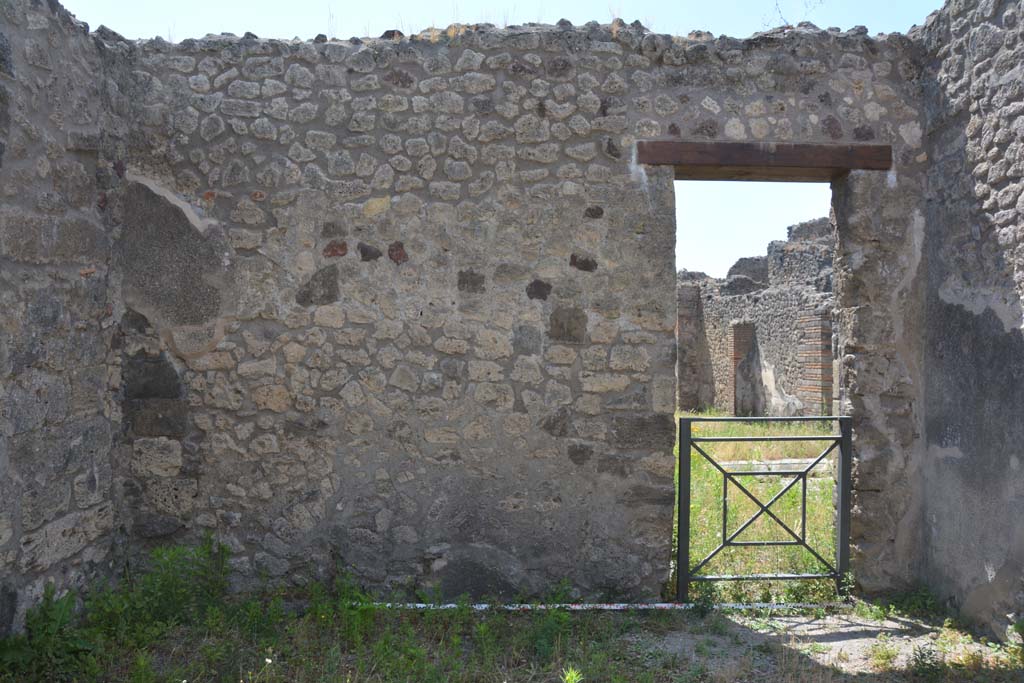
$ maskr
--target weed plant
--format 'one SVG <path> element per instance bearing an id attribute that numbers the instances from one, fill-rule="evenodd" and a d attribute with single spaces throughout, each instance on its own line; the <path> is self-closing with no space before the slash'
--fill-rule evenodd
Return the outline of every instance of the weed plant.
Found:
<path id="1" fill-rule="evenodd" d="M 764 680 L 754 677 L 755 659 L 769 658 L 780 682 L 815 680 L 824 671 L 806 655 L 815 648 L 787 646 L 777 634 L 773 643 L 751 646 L 728 616 L 711 610 L 718 587 L 700 583 L 697 611 L 684 612 L 570 613 L 556 608 L 529 612 L 475 611 L 465 597 L 453 609 L 426 611 L 386 609 L 342 571 L 333 582 L 286 590 L 268 588 L 256 595 L 232 595 L 227 588 L 226 550 L 208 540 L 199 546 L 156 549 L 145 566 L 128 573 L 115 585 L 98 585 L 80 595 L 47 589 L 40 604 L 28 612 L 26 633 L 0 642 L 0 683 L 440 683 L 445 682 L 650 683 Z M 1005 683 L 1021 679 L 1009 649 L 987 652 L 949 625 L 935 642 L 935 654 L 915 651 L 903 680 L 982 681 Z M 641 644 L 682 632 L 695 643 L 692 653 L 675 652 L 654 657 Z M 882 641 L 871 658 L 891 670 L 896 660 L 894 643 Z M 548 603 L 565 602 L 565 589 L 547 595 Z M 741 648 L 725 667 L 720 661 L 731 648 Z M 892 601 L 922 604 L 922 595 Z"/>

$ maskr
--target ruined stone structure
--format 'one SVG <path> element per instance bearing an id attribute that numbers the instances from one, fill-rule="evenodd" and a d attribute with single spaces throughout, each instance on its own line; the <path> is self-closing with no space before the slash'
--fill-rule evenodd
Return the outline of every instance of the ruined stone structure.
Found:
<path id="1" fill-rule="evenodd" d="M 438 586 L 447 594 L 537 594 L 566 578 L 581 598 L 657 599 L 668 570 L 672 524 L 675 376 L 674 170 L 633 163 L 636 140 L 655 138 L 893 144 L 891 172 L 853 172 L 832 185 L 837 241 L 834 281 L 844 411 L 855 418 L 854 564 L 861 587 L 871 591 L 926 580 L 944 597 L 997 628 L 1023 612 L 1020 457 L 1022 400 L 1021 53 L 1020 1 L 954 1 L 907 37 L 791 27 L 746 39 L 655 35 L 637 24 L 452 29 L 363 41 L 291 41 L 222 35 L 197 40 L 129 42 L 104 27 L 91 34 L 53 1 L 9 0 L 0 11 L 0 632 L 18 624 L 47 581 L 66 587 L 113 574 L 123 557 L 158 542 L 189 542 L 209 530 L 230 547 L 239 586 L 266 576 L 297 583 L 344 565 L 373 587 Z"/>
<path id="2" fill-rule="evenodd" d="M 834 303 L 832 288 L 834 237 L 831 222 L 824 218 L 789 227 L 788 240 L 770 242 L 766 256 L 742 258 L 730 269 L 725 279 L 710 278 L 703 273 L 680 271 L 677 284 L 678 312 L 678 350 L 677 365 L 679 408 L 696 412 L 713 408 L 730 414 L 787 416 L 832 414 L 834 397 L 832 326 Z"/>

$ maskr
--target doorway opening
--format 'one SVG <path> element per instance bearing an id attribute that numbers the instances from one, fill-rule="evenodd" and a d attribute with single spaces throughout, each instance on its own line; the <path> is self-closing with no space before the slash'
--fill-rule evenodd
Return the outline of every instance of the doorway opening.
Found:
<path id="1" fill-rule="evenodd" d="M 732 369 L 731 416 L 702 421 L 707 425 L 721 423 L 728 430 L 740 427 L 746 434 L 692 433 L 695 421 L 680 415 L 680 431 L 688 447 L 677 452 L 675 547 L 675 577 L 689 582 L 701 568 L 713 572 L 700 583 L 711 601 L 820 602 L 836 595 L 849 564 L 853 419 L 821 417 L 832 410 L 831 335 L 824 326 L 833 316 L 815 312 L 817 320 L 809 312 L 796 323 L 805 352 L 820 360 L 818 373 L 799 411 L 819 415 L 814 421 L 801 414 L 782 417 L 735 417 L 739 414 L 779 409 L 798 413 L 796 403 L 760 393 L 766 371 L 750 357 L 761 353 L 756 322 L 737 318 L 730 320 L 728 356 Z M 849 297 L 859 283 L 851 268 L 847 230 L 868 215 L 852 206 L 855 196 L 862 203 L 879 191 L 879 174 L 851 180 L 850 171 L 888 171 L 892 166 L 892 146 L 788 143 L 700 142 L 677 140 L 651 140 L 636 143 L 639 163 L 672 166 L 674 180 L 780 181 L 805 183 L 830 182 L 833 193 L 831 215 L 837 296 L 844 307 L 835 309 L 845 328 L 850 319 Z M 763 292 L 759 284 L 770 284 L 765 262 L 743 265 L 725 278 L 726 296 Z M 788 233 L 787 237 L 820 235 L 824 227 L 801 226 Z M 677 348 L 686 342 L 695 325 L 678 325 Z M 795 445 L 815 446 L 815 442 L 828 444 L 822 452 L 794 453 Z M 831 474 L 812 487 L 812 470 L 820 465 Z M 707 476 L 694 472 L 695 455 L 708 465 Z M 686 205 L 679 203 L 683 233 L 681 248 L 685 249 Z M 843 457 L 826 464 L 840 443 Z M 809 552 L 807 540 L 818 536 L 817 551 Z M 767 304 L 763 293 L 755 296 L 762 310 Z M 688 596 L 686 586 L 677 584 L 677 595 Z M 706 301 L 698 287 L 694 299 L 703 305 Z M 812 259 L 816 276 L 823 271 L 817 259 Z M 723 446 L 713 455 L 703 446 Z M 743 373 L 751 378 L 749 387 L 743 385 Z M 775 427 L 790 434 L 765 432 Z M 703 367 L 711 365 L 709 348 Z M 822 573 L 834 579 L 823 583 Z"/>
<path id="2" fill-rule="evenodd" d="M 837 415 L 838 411 L 833 333 L 834 310 L 833 274 L 836 239 L 829 183 L 675 181 L 677 246 L 677 390 L 684 458 L 678 459 L 677 491 L 692 514 L 676 517 L 685 544 L 677 555 L 677 594 L 681 599 L 704 598 L 719 602 L 827 602 L 835 598 L 841 563 L 835 492 L 840 489 L 839 433 L 831 421 L 772 421 L 768 419 Z M 691 569 L 679 577 L 678 566 Z M 761 578 L 733 581 L 740 576 Z"/>
<path id="3" fill-rule="evenodd" d="M 742 183 L 723 181 L 676 181 L 677 341 L 677 398 L 680 411 L 737 416 L 815 416 L 836 414 L 838 394 L 835 381 L 833 264 L 836 238 L 830 209 L 831 191 L 827 183 Z"/>

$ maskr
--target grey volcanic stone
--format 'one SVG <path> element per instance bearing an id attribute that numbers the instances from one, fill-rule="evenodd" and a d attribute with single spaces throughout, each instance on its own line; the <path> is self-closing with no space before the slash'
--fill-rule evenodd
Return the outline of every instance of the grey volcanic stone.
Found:
<path id="1" fill-rule="evenodd" d="M 587 319 L 586 313 L 581 309 L 573 307 L 558 307 L 552 311 L 549 319 L 548 336 L 553 340 L 581 344 L 586 341 Z"/>
<path id="2" fill-rule="evenodd" d="M 155 357 L 140 352 L 126 358 L 122 366 L 122 373 L 125 397 L 131 399 L 142 399 L 153 398 L 174 399 L 181 398 L 183 389 L 176 370 L 163 353 Z"/>
<path id="3" fill-rule="evenodd" d="M 300 306 L 322 305 L 329 304 L 339 300 L 340 296 L 340 290 L 338 278 L 340 272 L 335 264 L 318 270 L 298 291 L 296 295 L 296 301 Z"/>

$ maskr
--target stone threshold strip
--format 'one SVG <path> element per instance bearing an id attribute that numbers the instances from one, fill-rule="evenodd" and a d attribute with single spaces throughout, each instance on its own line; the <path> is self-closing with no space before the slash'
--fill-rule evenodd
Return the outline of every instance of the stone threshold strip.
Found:
<path id="1" fill-rule="evenodd" d="M 724 461 L 731 467 L 747 468 L 773 472 L 780 470 L 785 471 L 800 468 L 805 468 L 812 463 L 816 462 L 816 458 L 792 458 L 790 459 L 768 460 L 764 461 L 750 460 Z M 823 478 L 834 475 L 826 468 L 814 467 L 807 471 L 809 478 Z M 757 476 L 758 481 L 766 480 L 765 476 Z M 734 474 L 745 474 L 740 470 L 736 470 Z"/>
<path id="2" fill-rule="evenodd" d="M 468 606 L 474 611 L 497 611 L 520 612 L 559 610 L 574 612 L 597 611 L 629 611 L 686 610 L 693 609 L 696 605 L 691 603 L 660 602 L 662 603 L 473 603 Z M 742 603 L 717 603 L 712 607 L 717 610 L 733 610 L 786 609 L 852 608 L 852 603 L 845 600 L 819 603 L 776 603 L 764 602 Z M 424 611 L 438 611 L 458 609 L 464 606 L 457 603 L 424 603 L 374 602 L 369 606 L 383 609 Z M 357 606 L 364 603 L 353 602 L 351 606 Z"/>

